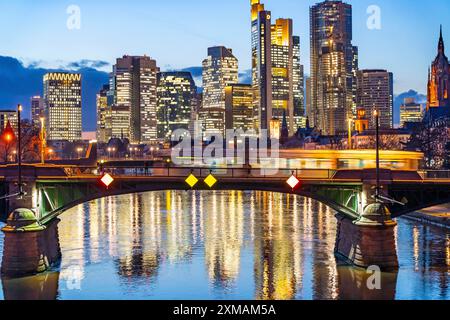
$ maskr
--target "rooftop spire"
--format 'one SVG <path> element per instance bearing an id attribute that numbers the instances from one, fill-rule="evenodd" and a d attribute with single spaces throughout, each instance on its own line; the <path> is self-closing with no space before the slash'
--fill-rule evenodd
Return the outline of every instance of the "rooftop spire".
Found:
<path id="1" fill-rule="evenodd" d="M 444 53 L 445 50 L 443 37 L 442 28 L 442 24 L 440 27 L 440 33 L 439 44 L 438 49 L 439 53 Z"/>

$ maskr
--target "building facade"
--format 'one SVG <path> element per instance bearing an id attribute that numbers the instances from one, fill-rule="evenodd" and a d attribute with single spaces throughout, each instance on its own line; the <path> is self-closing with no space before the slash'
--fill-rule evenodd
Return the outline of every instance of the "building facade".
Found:
<path id="1" fill-rule="evenodd" d="M 227 130 L 242 130 L 246 133 L 255 134 L 255 131 L 253 117 L 253 90 L 251 85 L 241 84 L 235 84 L 225 88 L 225 113 L 226 115 L 225 122 Z"/>
<path id="2" fill-rule="evenodd" d="M 196 111 L 197 101 L 197 88 L 190 72 L 164 72 L 158 74 L 157 88 L 158 98 L 158 109 L 157 113 L 158 125 L 158 138 L 163 139 L 170 140 L 173 131 L 180 129 L 188 130 L 192 115 Z"/>
<path id="3" fill-rule="evenodd" d="M 204 129 L 206 133 L 217 133 L 224 135 L 225 125 L 225 88 L 230 85 L 238 83 L 238 60 L 233 54 L 231 49 L 220 46 L 218 47 L 212 47 L 208 49 L 208 56 L 203 62 L 203 95 L 202 108 L 200 114 Z"/>
<path id="4" fill-rule="evenodd" d="M 347 121 L 353 114 L 355 110 L 355 71 L 357 67 L 357 48 L 352 45 L 352 9 L 351 5 L 338 1 L 325 1 L 310 7 L 311 49 L 311 105 L 310 122 L 317 128 L 327 135 L 333 135 L 347 130 Z"/>
<path id="5" fill-rule="evenodd" d="M 124 56 L 116 61 L 110 79 L 110 83 L 112 110 L 112 123 L 120 123 L 121 137 L 129 138 L 132 143 L 151 143 L 157 140 L 157 74 L 159 71 L 156 61 L 147 56 Z M 118 128 L 114 128 L 113 138 L 121 138 L 117 135 Z M 128 108 L 128 120 L 124 113 L 127 108 Z M 113 118 L 118 115 L 118 119 Z"/>
<path id="6" fill-rule="evenodd" d="M 31 99 L 31 119 L 34 126 L 40 127 L 41 125 L 41 118 L 45 117 L 44 103 L 44 99 L 40 96 L 33 96 Z"/>
<path id="7" fill-rule="evenodd" d="M 404 127 L 406 123 L 418 123 L 422 122 L 424 114 L 423 105 L 416 102 L 414 98 L 406 98 L 403 103 L 400 107 L 400 127 Z"/>
<path id="8" fill-rule="evenodd" d="M 82 98 L 81 91 L 82 79 L 81 74 L 74 74 L 68 73 L 56 72 L 44 74 L 44 109 L 47 132 L 47 139 L 51 141 L 60 140 L 66 140 L 70 142 L 82 140 Z"/>
<path id="9" fill-rule="evenodd" d="M 0 132 L 4 130 L 7 126 L 9 122 L 14 131 L 17 131 L 18 125 L 18 115 L 17 111 L 13 110 L 0 110 Z"/>
<path id="10" fill-rule="evenodd" d="M 97 131 L 96 135 L 98 142 L 103 143 L 107 143 L 111 137 L 111 124 L 109 123 L 111 120 L 111 109 L 108 105 L 108 93 L 110 89 L 108 85 L 104 85 L 97 95 L 96 97 L 97 117 Z"/>
<path id="11" fill-rule="evenodd" d="M 385 129 L 389 129 L 393 128 L 393 74 L 385 70 L 362 70 L 357 72 L 357 100 L 358 108 L 364 109 L 366 116 L 369 120 L 369 129 L 374 129 L 376 125 L 375 116 L 375 111 L 378 110 L 379 114 L 379 123 L 381 128 Z"/>

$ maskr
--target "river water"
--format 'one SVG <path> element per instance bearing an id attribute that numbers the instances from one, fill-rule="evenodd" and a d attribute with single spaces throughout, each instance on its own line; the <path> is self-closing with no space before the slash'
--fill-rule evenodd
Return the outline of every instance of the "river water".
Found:
<path id="1" fill-rule="evenodd" d="M 331 209 L 315 201 L 297 196 L 265 192 L 195 191 L 167 191 L 111 197 L 90 202 L 67 211 L 62 215 L 59 230 L 62 255 L 61 265 L 44 274 L 20 279 L 2 279 L 0 298 L 9 299 L 222 299 L 230 300 L 255 299 L 450 299 L 450 231 L 401 219 L 396 230 L 400 265 L 399 273 L 384 273 L 381 278 L 381 290 L 370 290 L 367 285 L 370 275 L 366 271 L 344 265 L 335 259 L 334 248 L 336 233 L 336 220 Z"/>

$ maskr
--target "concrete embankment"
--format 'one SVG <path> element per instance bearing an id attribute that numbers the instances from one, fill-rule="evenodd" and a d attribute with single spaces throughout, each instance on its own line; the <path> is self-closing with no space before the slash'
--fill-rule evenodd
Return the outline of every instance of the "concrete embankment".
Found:
<path id="1" fill-rule="evenodd" d="M 445 205 L 437 206 L 423 210 L 412 213 L 404 216 L 404 218 L 412 220 L 418 221 L 429 224 L 450 229 L 450 203 Z"/>

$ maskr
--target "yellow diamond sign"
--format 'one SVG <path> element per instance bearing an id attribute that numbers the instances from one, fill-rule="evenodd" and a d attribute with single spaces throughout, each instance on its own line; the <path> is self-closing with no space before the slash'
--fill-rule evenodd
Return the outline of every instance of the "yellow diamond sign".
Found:
<path id="1" fill-rule="evenodd" d="M 192 174 L 184 181 L 192 188 L 197 184 L 199 180 Z"/>
<path id="2" fill-rule="evenodd" d="M 207 185 L 211 188 L 218 182 L 216 178 L 211 174 L 203 181 L 207 184 L 205 185 Z"/>

